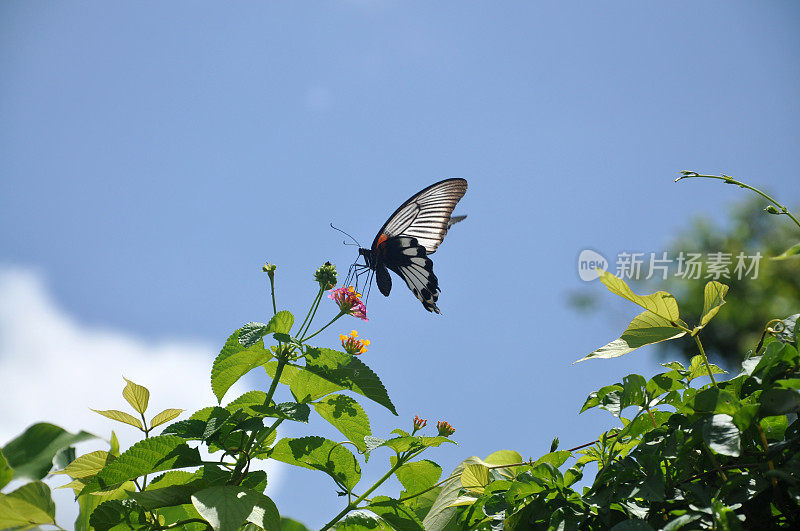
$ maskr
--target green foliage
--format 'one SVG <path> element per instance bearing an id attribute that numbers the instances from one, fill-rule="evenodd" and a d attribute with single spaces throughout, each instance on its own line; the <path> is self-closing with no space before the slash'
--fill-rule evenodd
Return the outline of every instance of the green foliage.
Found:
<path id="1" fill-rule="evenodd" d="M 81 510 L 75 529 L 121 529 L 305 529 L 302 524 L 281 517 L 275 504 L 264 493 L 269 478 L 263 470 L 250 470 L 253 461 L 271 459 L 326 473 L 341 495 L 347 495 L 347 505 L 329 524 L 359 530 L 364 524 L 377 529 L 406 528 L 421 529 L 421 519 L 439 491 L 435 485 L 442 468 L 430 460 L 415 460 L 422 452 L 450 440 L 443 436 L 421 437 L 415 434 L 422 426 L 414 424 L 412 434 L 396 429 L 396 436 L 385 439 L 372 438 L 369 418 L 356 397 L 368 398 L 396 415 L 395 407 L 379 377 L 356 355 L 309 344 L 309 340 L 345 315 L 363 316 L 364 306 L 355 294 L 331 307 L 338 313 L 314 334 L 309 332 L 325 293 L 336 276 L 334 265 L 327 263 L 314 276 L 320 288 L 299 328 L 289 310 L 277 311 L 274 294 L 275 266 L 266 267 L 272 291 L 273 315 L 267 323 L 250 322 L 230 335 L 211 367 L 211 387 L 220 404 L 203 408 L 184 419 L 164 426 L 160 435 L 152 436 L 151 431 L 177 418 L 184 410 L 169 408 L 147 419 L 150 390 L 127 379 L 122 393 L 133 412 L 112 409 L 92 411 L 140 431 L 144 438 L 122 453 L 113 434 L 109 449 L 77 456 L 71 445 L 92 436 L 83 432 L 74 436 L 51 424 L 36 424 L 0 451 L 0 488 L 13 477 L 41 480 L 57 463 L 70 481 L 61 487 L 73 489 Z M 0 528 L 22 528 L 42 524 L 55 525 L 53 504 L 48 486 L 36 481 L 7 494 L 0 494 Z M 315 435 L 277 440 L 277 428 L 283 422 L 310 423 L 313 411 L 348 439 L 342 444 Z M 347 445 L 351 446 L 365 462 L 375 449 L 392 452 L 390 470 L 378 482 L 356 494 L 361 478 L 361 460 Z M 273 379 L 268 390 L 252 389 L 223 405 L 228 390 L 251 371 L 263 367 Z M 410 498 L 407 503 L 384 497 L 370 497 L 371 492 L 395 473 L 402 479 Z M 295 400 L 277 404 L 273 399 L 278 385 L 287 385 Z M 213 461 L 204 461 L 200 448 L 215 456 Z M 426 490 L 428 496 L 420 496 L 416 489 Z"/>
<path id="2" fill-rule="evenodd" d="M 615 530 L 680 529 L 767 529 L 800 526 L 800 368 L 798 312 L 798 296 L 791 298 L 791 311 L 776 314 L 755 304 L 748 310 L 761 325 L 751 338 L 739 372 L 726 380 L 716 381 L 727 373 L 709 361 L 703 343 L 719 323 L 729 324 L 737 291 L 716 280 L 692 288 L 692 297 L 677 297 L 665 290 L 640 296 L 622 280 L 602 270 L 598 276 L 609 291 L 644 309 L 619 337 L 578 361 L 618 357 L 650 344 L 688 344 L 689 363 L 663 363 L 664 371 L 649 377 L 633 373 L 588 395 L 580 411 L 600 408 L 611 413 L 615 426 L 600 434 L 595 441 L 562 451 L 555 437 L 547 454 L 527 460 L 514 450 L 499 450 L 482 459 L 472 456 L 447 475 L 436 462 L 419 457 L 428 450 L 449 442 L 453 428 L 443 420 L 437 423 L 438 436 L 419 436 L 428 421 L 415 416 L 410 433 L 398 428 L 385 437 L 373 436 L 368 415 L 357 399 L 366 398 L 397 414 L 381 379 L 353 352 L 363 352 L 360 344 L 346 352 L 312 345 L 308 341 L 346 315 L 365 318 L 365 307 L 354 293 L 336 303 L 336 315 L 316 332 L 309 333 L 326 290 L 336 281 L 335 267 L 327 263 L 313 276 L 320 288 L 299 327 L 289 310 L 278 311 L 274 291 L 276 266 L 267 265 L 273 314 L 267 323 L 249 322 L 229 336 L 211 368 L 211 387 L 219 403 L 201 409 L 151 435 L 152 430 L 177 418 L 183 411 L 171 407 L 147 419 L 150 390 L 127 379 L 122 393 L 134 414 L 114 409 L 94 412 L 141 431 L 143 438 L 122 453 L 113 432 L 108 449 L 77 456 L 73 445 L 94 436 L 83 432 L 73 435 L 52 424 L 35 424 L 0 450 L 0 489 L 14 477 L 34 480 L 0 496 L 0 529 L 21 529 L 57 524 L 49 487 L 39 481 L 49 473 L 67 476 L 81 512 L 73 528 L 103 530 L 306 530 L 301 523 L 283 517 L 265 491 L 269 476 L 251 466 L 255 461 L 271 459 L 327 474 L 346 504 L 322 529 L 352 530 L 557 529 Z M 277 439 L 277 429 L 284 421 L 313 426 L 319 416 L 348 439 L 340 443 L 315 435 Z M 250 371 L 263 367 L 272 380 L 268 390 L 252 389 L 222 406 L 226 393 Z M 388 471 L 370 486 L 360 487 L 363 465 L 375 454 L 388 456 Z M 390 477 L 396 477 L 403 489 L 396 497 L 373 494 Z M 718 179 L 752 189 L 774 203 L 768 213 L 796 218 L 764 193 L 724 176 Z M 287 386 L 294 400 L 280 403 L 273 401 L 278 385 Z M 599 470 L 589 485 L 578 486 L 589 464 Z M 790 263 L 797 253 L 792 246 L 775 263 Z"/>

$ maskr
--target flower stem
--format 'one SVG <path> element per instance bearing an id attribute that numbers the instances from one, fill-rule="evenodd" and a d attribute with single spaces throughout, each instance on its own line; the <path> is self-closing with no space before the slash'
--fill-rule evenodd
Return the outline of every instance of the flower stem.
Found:
<path id="1" fill-rule="evenodd" d="M 277 313 L 276 301 L 275 296 L 274 278 L 271 273 L 269 278 L 270 282 L 270 286 L 271 296 L 273 311 L 273 315 L 276 315 Z"/>
<path id="2" fill-rule="evenodd" d="M 693 335 L 694 339 L 699 349 L 702 356 L 710 378 L 712 383 L 714 387 L 718 387 L 712 372 L 708 359 L 701 343 L 698 335 Z"/>
<path id="3" fill-rule="evenodd" d="M 787 215 L 800 229 L 800 221 L 783 205 L 779 203 L 773 198 L 764 192 L 758 189 L 723 174 L 722 176 L 710 175 L 704 175 L 694 172 L 684 171 L 682 176 L 675 179 L 676 182 L 685 178 L 703 178 L 721 180 L 729 184 L 734 184 L 738 186 L 752 191 L 760 195 L 782 211 L 780 213 Z"/>
<path id="4" fill-rule="evenodd" d="M 301 337 L 304 332 L 304 327 L 310 326 L 310 325 L 313 320 L 312 311 L 314 315 L 321 300 L 324 291 L 321 286 L 313 301 L 303 322 L 298 330 L 297 337 Z M 308 319 L 311 318 L 311 320 Z"/>
<path id="5" fill-rule="evenodd" d="M 335 317 L 319 330 L 313 334 L 310 335 L 301 339 L 304 342 L 312 338 L 320 333 L 342 316 L 346 314 L 346 312 L 342 311 L 340 311 Z"/>
<path id="6" fill-rule="evenodd" d="M 400 458 L 396 463 L 389 471 L 380 478 L 366 491 L 353 502 L 349 503 L 345 508 L 323 527 L 322 527 L 320 531 L 324 531 L 330 528 L 343 517 L 352 510 L 358 507 L 359 502 L 360 503 L 389 478 L 398 469 L 404 464 L 406 463 L 407 459 Z"/>

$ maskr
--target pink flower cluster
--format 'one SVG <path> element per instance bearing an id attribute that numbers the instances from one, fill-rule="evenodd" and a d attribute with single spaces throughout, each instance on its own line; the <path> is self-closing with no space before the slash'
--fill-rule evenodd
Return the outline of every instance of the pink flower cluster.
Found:
<path id="1" fill-rule="evenodd" d="M 366 306 L 360 298 L 361 294 L 356 292 L 353 286 L 343 287 L 332 290 L 329 296 L 330 299 L 334 300 L 342 312 L 360 319 L 364 321 L 368 321 L 366 314 Z"/>

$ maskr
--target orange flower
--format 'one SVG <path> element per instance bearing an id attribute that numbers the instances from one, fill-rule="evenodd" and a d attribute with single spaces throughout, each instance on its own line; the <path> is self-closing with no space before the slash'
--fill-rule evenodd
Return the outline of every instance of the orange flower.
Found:
<path id="1" fill-rule="evenodd" d="M 352 330 L 349 336 L 341 334 L 339 337 L 342 345 L 346 352 L 353 355 L 359 355 L 369 350 L 366 348 L 370 343 L 370 341 L 365 339 L 358 339 L 358 334 L 356 330 Z"/>

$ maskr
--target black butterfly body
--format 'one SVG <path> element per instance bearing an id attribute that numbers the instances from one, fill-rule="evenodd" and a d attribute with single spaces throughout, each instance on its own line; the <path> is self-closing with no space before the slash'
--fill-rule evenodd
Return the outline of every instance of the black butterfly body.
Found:
<path id="1" fill-rule="evenodd" d="M 387 297 L 391 290 L 390 270 L 404 280 L 410 289 L 428 311 L 441 313 L 436 304 L 440 290 L 437 278 L 433 271 L 433 264 L 429 256 L 434 253 L 452 224 L 462 220 L 467 216 L 452 216 L 453 209 L 467 191 L 467 181 L 463 179 L 446 179 L 427 187 L 403 203 L 389 218 L 374 238 L 371 249 L 359 248 L 359 255 L 364 257 L 365 265 L 356 264 L 356 268 L 374 272 L 379 291 Z"/>

